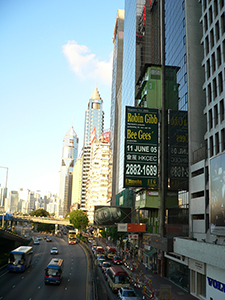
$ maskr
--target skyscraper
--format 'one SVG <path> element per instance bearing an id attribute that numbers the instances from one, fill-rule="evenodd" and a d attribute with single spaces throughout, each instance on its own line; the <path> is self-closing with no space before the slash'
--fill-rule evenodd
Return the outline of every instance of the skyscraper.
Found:
<path id="1" fill-rule="evenodd" d="M 120 146 L 120 132 L 121 118 L 120 114 L 121 110 L 122 94 L 122 72 L 123 52 L 124 30 L 124 10 L 118 10 L 114 30 L 114 36 L 113 41 L 114 45 L 113 52 L 113 64 L 112 81 L 111 102 L 110 123 L 111 139 L 110 146 L 113 152 L 113 167 L 112 198 L 112 205 L 115 205 L 115 196 L 118 192 L 119 188 L 118 187 L 119 184 L 117 175 L 118 173 L 118 154 Z"/>
<path id="2" fill-rule="evenodd" d="M 60 210 L 59 215 L 64 215 L 70 212 L 71 200 L 72 191 L 73 169 L 75 163 L 77 159 L 78 151 L 78 145 L 79 141 L 76 133 L 72 125 L 64 137 L 63 142 L 62 158 L 60 172 L 60 185 L 59 190 Z"/>
<path id="3" fill-rule="evenodd" d="M 90 146 L 93 133 L 94 133 L 95 138 L 99 139 L 102 135 L 104 128 L 104 120 L 103 101 L 100 96 L 99 92 L 97 88 L 95 88 L 88 102 L 88 107 L 85 113 L 84 134 L 83 158 L 82 178 L 81 197 L 81 209 L 85 210 L 85 202 L 86 186 L 88 173 L 90 166 Z"/>

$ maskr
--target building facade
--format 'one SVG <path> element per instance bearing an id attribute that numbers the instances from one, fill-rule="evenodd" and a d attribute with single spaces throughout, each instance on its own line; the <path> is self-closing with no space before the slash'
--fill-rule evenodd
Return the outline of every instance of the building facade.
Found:
<path id="1" fill-rule="evenodd" d="M 86 208 L 87 214 L 90 224 L 94 224 L 94 212 L 95 206 L 99 205 L 108 206 L 111 204 L 112 186 L 111 181 L 112 183 L 112 153 L 110 148 L 109 133 L 108 131 L 108 138 L 106 139 L 104 138 L 105 132 L 102 138 L 99 139 L 95 139 L 91 145 L 90 164 L 90 168 L 88 174 L 86 193 Z"/>
<path id="2" fill-rule="evenodd" d="M 122 87 L 122 80 L 123 52 L 124 30 L 124 10 L 118 10 L 114 29 L 114 33 L 113 44 L 114 44 L 113 51 L 113 61 L 112 80 L 111 101 L 110 124 L 111 139 L 110 146 L 112 150 L 113 154 L 113 169 L 112 192 L 112 205 L 116 206 L 115 205 L 115 197 L 119 190 L 118 186 L 119 184 L 117 175 L 118 173 L 118 154 L 120 147 L 120 141 L 119 136 L 120 138 L 121 116 L 120 114 L 121 110 L 121 95 L 120 91 Z"/>
<path id="3" fill-rule="evenodd" d="M 103 101 L 101 97 L 97 88 L 95 88 L 88 102 L 88 107 L 85 113 L 84 134 L 83 157 L 82 175 L 81 198 L 81 209 L 85 211 L 86 192 L 86 188 L 88 173 L 90 166 L 91 141 L 93 136 L 97 139 L 101 137 L 104 129 L 104 120 Z"/>
<path id="4" fill-rule="evenodd" d="M 73 170 L 74 164 L 76 163 L 78 152 L 78 147 L 79 141 L 76 133 L 73 127 L 72 125 L 64 137 L 63 142 L 62 158 L 61 162 L 60 175 L 59 198 L 60 202 L 60 210 L 59 214 L 64 216 L 66 214 L 70 212 L 71 200 L 72 192 Z"/>

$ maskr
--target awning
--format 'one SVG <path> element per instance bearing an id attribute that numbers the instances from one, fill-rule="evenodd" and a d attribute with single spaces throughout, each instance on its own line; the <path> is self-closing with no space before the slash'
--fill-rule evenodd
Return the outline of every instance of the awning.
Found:
<path id="1" fill-rule="evenodd" d="M 146 253 L 144 253 L 145 256 L 150 257 L 154 255 L 156 252 L 157 254 L 157 250 L 156 249 L 152 249 L 152 250 Z"/>

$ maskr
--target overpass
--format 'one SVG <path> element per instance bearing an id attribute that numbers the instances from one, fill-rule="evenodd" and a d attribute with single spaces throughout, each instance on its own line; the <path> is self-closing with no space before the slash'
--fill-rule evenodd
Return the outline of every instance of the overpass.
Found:
<path id="1" fill-rule="evenodd" d="M 26 222 L 41 223 L 49 224 L 62 225 L 70 225 L 70 223 L 68 219 L 64 219 L 60 218 L 59 219 L 46 217 L 42 217 L 26 216 L 17 216 L 13 215 L 12 217 L 12 221 L 18 222 L 22 222 L 22 223 Z"/>

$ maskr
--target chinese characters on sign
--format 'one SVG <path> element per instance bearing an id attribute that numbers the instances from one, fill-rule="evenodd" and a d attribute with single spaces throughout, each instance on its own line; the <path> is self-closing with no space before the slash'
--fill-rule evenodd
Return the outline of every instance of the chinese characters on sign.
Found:
<path id="1" fill-rule="evenodd" d="M 139 187 L 152 188 L 156 189 L 158 186 L 158 120 L 158 110 L 149 108 L 131 107 L 127 106 L 126 109 L 125 136 L 125 152 L 124 175 L 124 188 L 133 187 Z"/>

